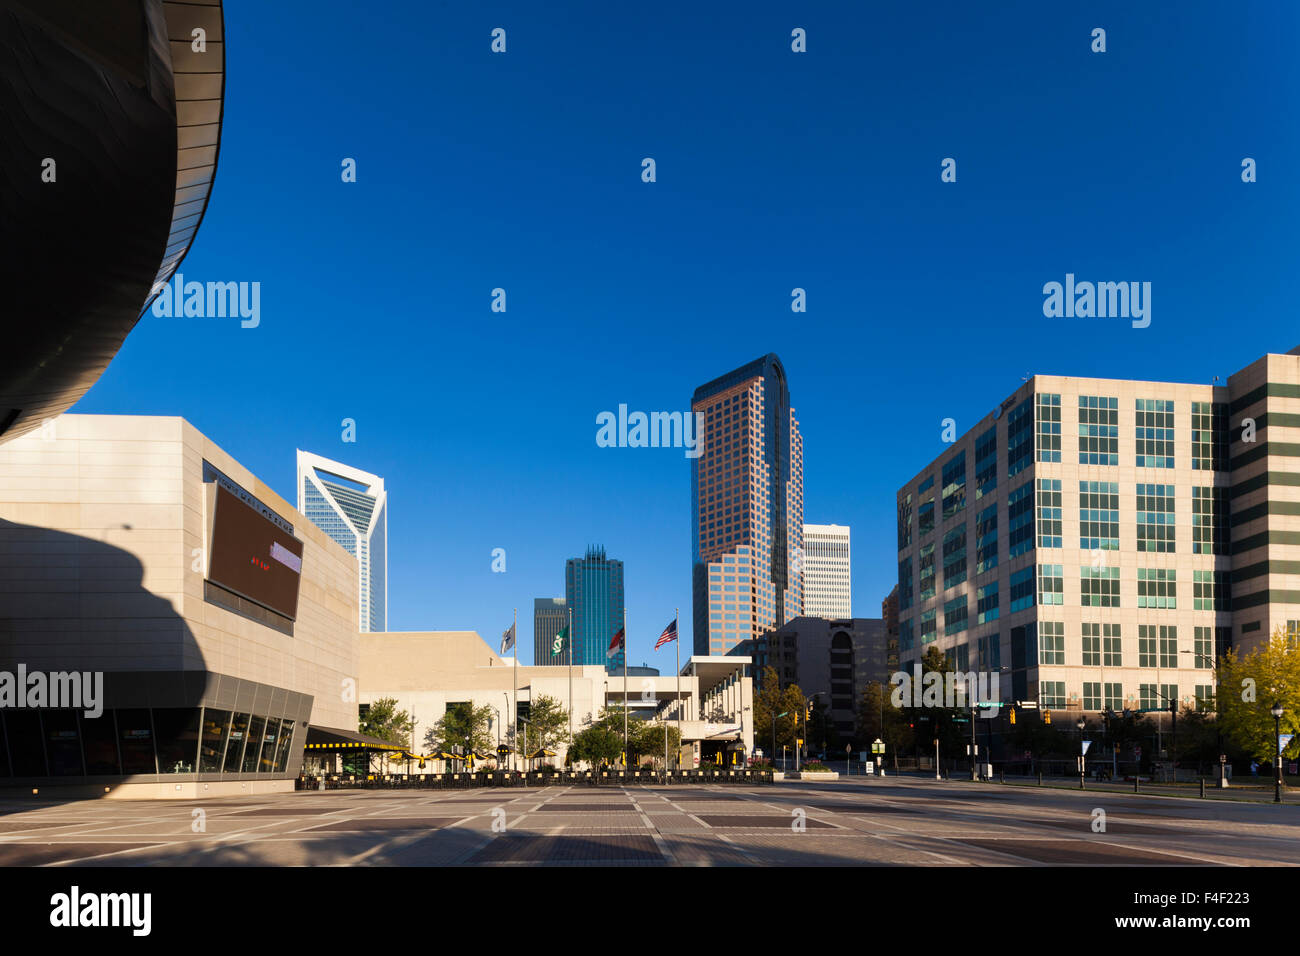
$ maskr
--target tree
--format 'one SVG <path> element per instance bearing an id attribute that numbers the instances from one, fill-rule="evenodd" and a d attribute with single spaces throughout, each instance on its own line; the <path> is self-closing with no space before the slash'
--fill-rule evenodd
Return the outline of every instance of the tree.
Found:
<path id="1" fill-rule="evenodd" d="M 623 751 L 622 709 L 618 709 L 616 715 L 613 708 L 603 708 L 598 718 L 593 720 L 589 715 L 584 729 L 575 734 L 569 753 L 573 761 L 583 760 L 593 765 L 616 762 Z M 631 721 L 629 721 L 629 740 L 631 737 Z M 615 715 L 617 719 L 617 728 L 615 724 Z"/>
<path id="2" fill-rule="evenodd" d="M 569 726 L 569 713 L 557 699 L 545 695 L 541 695 L 532 701 L 528 718 L 528 750 L 547 749 L 555 750 L 560 746 L 568 743 L 570 739 Z"/>
<path id="3" fill-rule="evenodd" d="M 370 703 L 359 719 L 359 733 L 393 743 L 400 749 L 405 750 L 411 748 L 411 734 L 414 727 L 414 721 L 406 710 L 397 710 L 398 701 L 394 698 L 385 697 Z"/>
<path id="4" fill-rule="evenodd" d="M 1275 723 L 1270 711 L 1278 703 L 1284 708 L 1279 730 L 1283 733 L 1295 733 L 1300 725 L 1300 646 L 1279 627 L 1273 633 L 1267 643 L 1241 656 L 1233 648 L 1219 662 L 1218 712 L 1223 731 L 1250 756 L 1271 761 L 1276 758 Z M 1300 738 L 1296 738 L 1283 752 L 1284 756 L 1294 756 L 1300 747 Z"/>
<path id="5" fill-rule="evenodd" d="M 425 744 L 431 751 L 442 751 L 455 752 L 455 748 L 486 751 L 495 746 L 494 738 L 490 735 L 489 728 L 495 712 L 491 705 L 473 706 L 472 702 L 449 704 L 442 718 L 426 731 Z"/>
<path id="6" fill-rule="evenodd" d="M 770 746 L 776 748 L 772 756 L 779 755 L 783 746 L 793 747 L 796 736 L 796 727 L 802 732 L 806 703 L 806 699 L 796 684 L 781 688 L 777 671 L 769 666 L 764 669 L 759 689 L 754 698 L 754 727 L 756 746 L 765 749 Z M 772 739 L 774 716 L 776 739 L 774 743 Z"/>
<path id="7" fill-rule="evenodd" d="M 915 732 L 910 726 L 901 708 L 895 706 L 888 685 L 881 682 L 872 682 L 865 687 L 860 700 L 855 729 L 859 749 L 867 750 L 869 744 L 878 738 L 888 745 L 890 753 L 907 752 L 914 746 Z"/>
<path id="8" fill-rule="evenodd" d="M 660 762 L 664 759 L 665 747 L 665 728 L 667 732 L 667 749 L 670 761 L 680 748 L 680 734 L 675 724 L 670 721 L 666 724 L 659 722 L 638 720 L 637 734 L 633 736 L 629 727 L 630 748 L 636 757 L 650 757 Z"/>

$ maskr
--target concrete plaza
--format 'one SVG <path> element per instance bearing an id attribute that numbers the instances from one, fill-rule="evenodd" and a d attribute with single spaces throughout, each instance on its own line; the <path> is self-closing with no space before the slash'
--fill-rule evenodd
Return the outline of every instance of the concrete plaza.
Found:
<path id="1" fill-rule="evenodd" d="M 942 865 L 1023 866 L 1056 865 L 1300 865 L 1300 807 L 1190 800 L 1119 792 L 1074 791 L 894 778 L 885 780 L 779 784 L 759 787 L 551 787 L 533 790 L 311 792 L 210 800 L 38 802 L 38 797 L 0 801 L 0 864 L 8 866 L 271 866 L 569 865 L 654 866 Z"/>

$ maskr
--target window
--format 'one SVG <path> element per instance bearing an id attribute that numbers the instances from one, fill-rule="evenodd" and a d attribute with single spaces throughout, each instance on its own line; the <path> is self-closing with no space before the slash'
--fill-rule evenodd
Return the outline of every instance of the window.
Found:
<path id="1" fill-rule="evenodd" d="M 1161 704 L 1167 709 L 1171 704 L 1176 703 L 1179 699 L 1179 690 L 1177 684 L 1163 684 L 1159 686 Z"/>
<path id="2" fill-rule="evenodd" d="M 1037 510 L 1038 548 L 1062 548 L 1062 504 L 1061 481 L 1057 479 L 1037 479 Z"/>
<path id="3" fill-rule="evenodd" d="M 1063 605 L 1063 570 L 1061 565 L 1038 565 L 1038 605 Z"/>
<path id="4" fill-rule="evenodd" d="M 1081 605 L 1087 607 L 1120 607 L 1119 569 L 1114 567 L 1082 567 L 1080 571 L 1081 589 Z"/>
<path id="5" fill-rule="evenodd" d="M 1139 625 L 1139 668 L 1178 668 L 1177 634 L 1176 625 Z"/>
<path id="6" fill-rule="evenodd" d="M 1193 402 L 1191 419 L 1192 453 L 1192 470 L 1223 471 L 1228 469 L 1228 406 L 1224 403 L 1211 403 Z"/>
<path id="7" fill-rule="evenodd" d="M 900 551 L 910 546 L 912 539 L 912 495 L 909 491 L 898 503 L 897 510 L 897 544 Z"/>
<path id="8" fill-rule="evenodd" d="M 1195 610 L 1211 610 L 1226 611 L 1230 610 L 1230 588 L 1228 572 L 1197 570 L 1193 572 L 1194 598 L 1193 606 Z"/>
<path id="9" fill-rule="evenodd" d="M 918 509 L 918 529 L 920 538 L 934 531 L 935 524 L 935 502 L 932 494 L 928 499 L 922 501 Z"/>
<path id="10" fill-rule="evenodd" d="M 1082 631 L 1082 666 L 1101 666 L 1101 647 L 1100 624 L 1085 622 L 1081 625 Z"/>
<path id="11" fill-rule="evenodd" d="M 1227 555 L 1229 550 L 1227 487 L 1193 487 L 1192 496 L 1193 553 Z"/>
<path id="12" fill-rule="evenodd" d="M 936 610 L 932 609 L 921 614 L 921 641 L 922 645 L 931 643 L 937 638 Z"/>
<path id="13" fill-rule="evenodd" d="M 1139 704 L 1141 708 L 1147 710 L 1154 709 L 1158 706 L 1157 702 L 1156 685 L 1152 684 L 1139 684 Z"/>
<path id="14" fill-rule="evenodd" d="M 1036 396 L 1037 414 L 1037 462 L 1061 462 L 1061 395 L 1043 393 Z"/>
<path id="15" fill-rule="evenodd" d="M 999 671 L 1001 667 L 1000 658 L 1000 635 L 994 634 L 979 638 L 978 645 L 979 660 L 981 669 L 994 672 Z"/>
<path id="16" fill-rule="evenodd" d="M 1119 491 L 1117 482 L 1080 481 L 1080 548 L 1087 551 L 1119 549 Z"/>
<path id="17" fill-rule="evenodd" d="M 1083 682 L 1082 706 L 1085 711 L 1096 711 L 1101 709 L 1101 682 L 1087 682 Z"/>
<path id="18" fill-rule="evenodd" d="M 947 590 L 965 581 L 967 576 L 966 527 L 962 525 L 945 535 L 943 545 L 943 559 L 944 589 Z"/>
<path id="19" fill-rule="evenodd" d="M 1039 681 L 1039 698 L 1038 702 L 1041 709 L 1058 708 L 1064 708 L 1066 703 L 1065 686 L 1064 681 Z"/>
<path id="20" fill-rule="evenodd" d="M 1154 569 L 1138 568 L 1138 607 L 1156 609 L 1176 609 L 1176 569 Z"/>
<path id="21" fill-rule="evenodd" d="M 1008 477 L 1012 477 L 1031 465 L 1033 456 L 1033 406 L 1027 398 L 1014 408 L 1008 416 Z"/>
<path id="22" fill-rule="evenodd" d="M 1179 667 L 1179 656 L 1177 642 L 1177 631 L 1176 626 L 1160 625 L 1159 642 L 1160 664 L 1161 668 L 1175 669 Z M 1170 696 L 1176 697 L 1176 693 Z"/>
<path id="23" fill-rule="evenodd" d="M 1118 399 L 1113 397 L 1079 396 L 1079 440 L 1079 464 L 1118 466 Z"/>
<path id="24" fill-rule="evenodd" d="M 1061 666 L 1065 665 L 1064 644 L 1064 622 L 1040 621 L 1039 644 L 1039 664 L 1044 665 Z"/>
<path id="25" fill-rule="evenodd" d="M 1009 540 L 1009 557 L 1013 558 L 1032 550 L 1034 546 L 1033 490 L 1032 483 L 1027 481 L 1018 488 L 1013 490 L 1008 498 Z"/>
<path id="26" fill-rule="evenodd" d="M 1174 468 L 1174 402 L 1146 399 L 1136 399 L 1136 467 L 1165 468 Z"/>
<path id="27" fill-rule="evenodd" d="M 1139 552 L 1171 553 L 1175 551 L 1175 531 L 1174 486 L 1147 484 L 1138 484 L 1136 498 L 1137 545 Z"/>
<path id="28" fill-rule="evenodd" d="M 936 593 L 934 558 L 935 544 L 931 543 L 920 546 L 919 559 L 919 578 L 920 598 L 922 602 L 934 597 Z"/>
<path id="29" fill-rule="evenodd" d="M 1010 580 L 1010 596 L 1011 600 L 1010 609 L 1012 613 L 1034 606 L 1035 583 L 1034 578 L 1035 569 L 1033 565 L 1012 573 Z"/>
<path id="30" fill-rule="evenodd" d="M 912 559 L 909 557 L 899 563 L 898 567 L 899 579 L 899 585 L 898 606 L 900 611 L 908 609 L 912 606 Z"/>
<path id="31" fill-rule="evenodd" d="M 996 423 L 976 439 L 975 446 L 975 466 L 976 470 L 975 485 L 975 497 L 977 501 L 997 488 L 997 428 Z"/>
<path id="32" fill-rule="evenodd" d="M 964 509 L 966 493 L 966 456 L 964 450 L 944 466 L 942 478 L 943 482 L 943 520 L 947 521 Z"/>
<path id="33" fill-rule="evenodd" d="M 1215 659 L 1213 655 L 1213 634 L 1211 628 L 1199 626 L 1194 628 L 1193 667 L 1200 669 L 1211 668 L 1215 666 Z"/>
<path id="34" fill-rule="evenodd" d="M 944 608 L 944 615 L 945 637 L 964 632 L 967 628 L 968 616 L 967 596 L 963 595 L 945 603 Z"/>
<path id="35" fill-rule="evenodd" d="M 998 559 L 997 505 L 994 504 L 985 509 L 977 516 L 976 529 L 977 542 L 976 573 L 978 575 L 997 567 Z"/>
<path id="36" fill-rule="evenodd" d="M 1105 707 L 1114 711 L 1119 711 L 1123 709 L 1123 696 L 1122 683 L 1118 682 L 1107 683 L 1104 685 L 1105 699 Z"/>
<path id="37" fill-rule="evenodd" d="M 908 619 L 899 622 L 899 647 L 900 651 L 908 651 L 913 649 L 914 645 L 914 637 L 913 624 L 912 620 Z"/>
<path id="38" fill-rule="evenodd" d="M 984 586 L 977 589 L 977 624 L 984 624 L 997 619 L 999 615 L 999 597 L 998 582 L 995 580 Z"/>

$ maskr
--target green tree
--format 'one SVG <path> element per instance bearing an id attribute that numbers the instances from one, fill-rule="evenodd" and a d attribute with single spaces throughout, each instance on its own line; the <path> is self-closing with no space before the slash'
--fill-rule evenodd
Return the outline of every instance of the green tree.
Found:
<path id="1" fill-rule="evenodd" d="M 400 749 L 409 749 L 412 745 L 411 734 L 415 724 L 407 711 L 397 709 L 397 699 L 387 697 L 378 699 L 367 706 L 359 718 L 359 733 L 393 743 Z"/>
<path id="2" fill-rule="evenodd" d="M 573 761 L 586 761 L 594 766 L 618 761 L 623 749 L 623 712 L 621 708 L 604 707 L 597 718 L 588 717 L 585 728 L 575 734 L 570 751 Z M 629 742 L 632 738 L 632 720 L 629 720 Z"/>
<path id="3" fill-rule="evenodd" d="M 632 736 L 631 724 L 629 726 L 630 748 L 636 758 L 649 757 L 654 759 L 657 765 L 663 763 L 665 747 L 665 724 L 661 722 L 647 721 L 637 721 L 636 735 Z M 679 750 L 680 744 L 680 735 L 675 724 L 670 721 L 666 725 L 667 737 L 667 747 L 670 763 Z"/>
<path id="4" fill-rule="evenodd" d="M 1279 626 L 1266 643 L 1241 656 L 1233 648 L 1219 663 L 1218 715 L 1224 732 L 1246 753 L 1257 758 L 1271 761 L 1276 758 L 1275 722 L 1270 710 L 1279 703 L 1283 709 L 1280 727 L 1281 733 L 1296 733 L 1300 722 L 1300 648 Z M 1284 757 L 1294 757 L 1300 748 L 1299 736 L 1284 751 Z"/>
<path id="5" fill-rule="evenodd" d="M 558 700 L 546 695 L 539 695 L 531 704 L 528 718 L 528 746 L 530 753 L 540 749 L 556 750 L 570 741 L 569 726 L 569 713 Z"/>
<path id="6" fill-rule="evenodd" d="M 754 727 L 756 746 L 766 750 L 774 746 L 773 757 L 780 756 L 782 747 L 793 748 L 796 737 L 796 728 L 802 733 L 806 700 L 798 686 L 792 684 L 782 689 L 777 671 L 769 666 L 764 669 L 759 688 L 754 697 Z M 773 743 L 774 716 L 776 739 Z"/>
<path id="7" fill-rule="evenodd" d="M 488 732 L 495 712 L 489 704 L 476 707 L 471 702 L 449 704 L 442 718 L 426 731 L 425 744 L 431 751 L 442 751 L 455 752 L 456 748 L 477 750 L 485 752 L 495 747 L 495 738 Z"/>
<path id="8" fill-rule="evenodd" d="M 872 682 L 866 686 L 860 699 L 855 728 L 857 750 L 868 751 L 871 743 L 878 738 L 888 745 L 888 753 L 910 752 L 915 742 L 915 731 L 909 727 L 904 711 L 893 702 L 890 685 L 880 682 Z"/>

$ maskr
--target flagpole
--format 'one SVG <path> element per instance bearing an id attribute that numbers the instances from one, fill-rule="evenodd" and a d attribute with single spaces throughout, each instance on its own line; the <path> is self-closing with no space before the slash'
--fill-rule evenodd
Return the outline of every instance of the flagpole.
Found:
<path id="1" fill-rule="evenodd" d="M 573 734 L 573 672 L 572 649 L 572 608 L 568 607 L 568 628 L 566 638 L 567 645 L 566 652 L 569 659 L 568 664 L 568 670 L 569 688 L 568 692 L 569 714 L 569 728 L 570 738 L 568 746 L 571 747 Z"/>
<path id="2" fill-rule="evenodd" d="M 627 672 L 627 634 L 626 630 L 627 620 L 627 612 L 625 607 L 623 616 L 622 651 L 623 658 L 624 700 L 623 704 L 624 714 L 624 774 L 628 771 L 630 763 L 628 749 L 628 701 Z"/>
<path id="3" fill-rule="evenodd" d="M 514 751 L 518 751 L 517 733 L 518 729 L 517 702 L 517 691 L 518 687 L 517 676 L 518 659 L 517 638 L 517 608 L 515 608 L 512 626 L 513 647 L 512 700 L 513 719 L 512 726 L 512 740 Z M 512 758 L 512 765 L 517 769 L 517 761 Z"/>
<path id="4" fill-rule="evenodd" d="M 680 765 L 681 741 L 681 698 L 680 675 L 680 635 L 679 608 L 675 608 L 675 614 L 674 621 L 676 625 L 677 635 L 675 642 L 676 664 L 676 679 L 677 687 L 676 692 L 677 718 L 679 735 L 678 758 L 676 762 Z"/>

